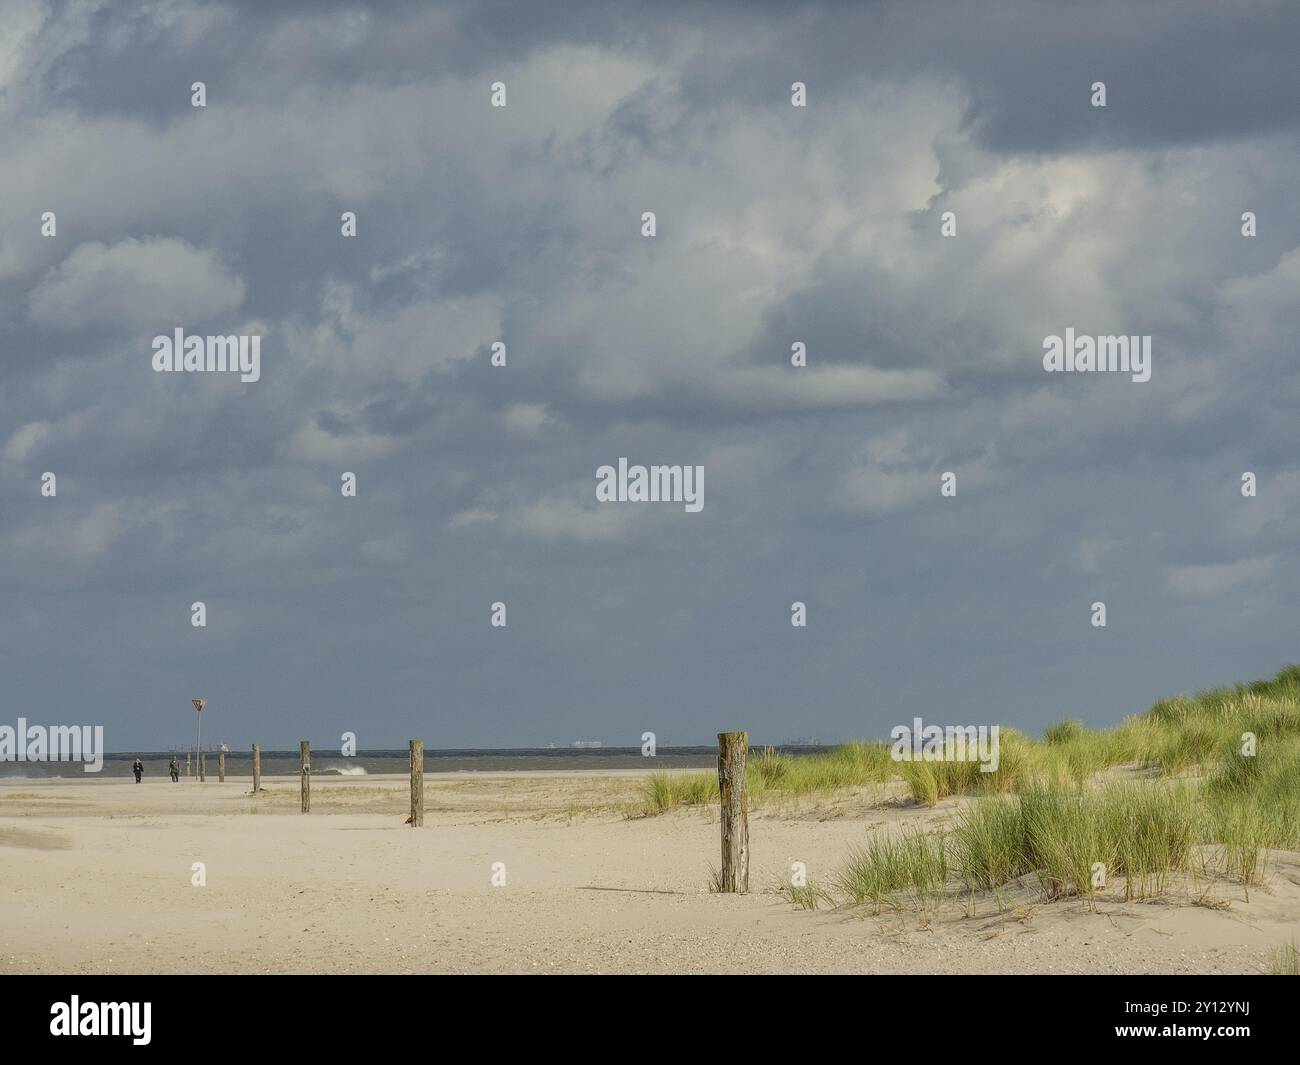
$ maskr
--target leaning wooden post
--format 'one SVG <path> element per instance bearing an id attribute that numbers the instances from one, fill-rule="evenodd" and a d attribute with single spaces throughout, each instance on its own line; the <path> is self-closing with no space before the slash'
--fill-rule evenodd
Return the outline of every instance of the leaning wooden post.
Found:
<path id="1" fill-rule="evenodd" d="M 721 812 L 721 828 L 722 862 L 719 891 L 729 893 L 748 893 L 749 851 L 747 816 L 748 808 L 746 769 L 748 745 L 747 732 L 718 733 L 719 751 L 718 766 Z"/>
<path id="2" fill-rule="evenodd" d="M 252 790 L 255 795 L 260 789 L 261 770 L 260 765 L 260 745 L 252 744 L 252 767 L 253 781 Z"/>
<path id="3" fill-rule="evenodd" d="M 412 827 L 424 827 L 424 800 L 423 791 L 424 749 L 422 740 L 410 740 L 410 820 Z"/>
<path id="4" fill-rule="evenodd" d="M 300 744 L 301 770 L 301 812 L 306 813 L 310 812 L 310 775 L 309 752 L 309 741 L 303 740 Z"/>
<path id="5" fill-rule="evenodd" d="M 218 762 L 219 782 L 225 782 L 225 754 L 224 750 L 218 753 Z"/>

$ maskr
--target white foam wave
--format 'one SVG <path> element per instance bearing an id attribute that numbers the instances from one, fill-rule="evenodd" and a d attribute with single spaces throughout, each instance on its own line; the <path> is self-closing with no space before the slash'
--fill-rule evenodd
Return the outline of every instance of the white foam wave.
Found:
<path id="1" fill-rule="evenodd" d="M 325 773 L 331 773 L 339 775 L 352 776 L 358 776 L 367 775 L 366 769 L 362 766 L 354 764 L 332 762 L 323 764 L 318 772 Z"/>

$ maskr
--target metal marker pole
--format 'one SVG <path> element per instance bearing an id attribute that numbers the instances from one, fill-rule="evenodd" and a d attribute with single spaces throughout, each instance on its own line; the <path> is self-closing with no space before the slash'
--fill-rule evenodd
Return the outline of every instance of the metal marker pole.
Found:
<path id="1" fill-rule="evenodd" d="M 206 704 L 206 699 L 197 699 L 192 699 L 192 703 L 197 711 L 197 733 L 196 756 L 196 765 L 198 769 L 198 779 L 201 783 L 206 779 L 203 770 L 203 765 L 201 747 L 201 714 Z"/>

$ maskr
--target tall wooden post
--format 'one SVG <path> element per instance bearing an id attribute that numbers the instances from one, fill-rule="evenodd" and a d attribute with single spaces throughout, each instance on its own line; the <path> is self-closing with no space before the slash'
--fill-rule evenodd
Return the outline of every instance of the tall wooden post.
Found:
<path id="1" fill-rule="evenodd" d="M 191 755 L 188 751 L 186 755 L 185 774 L 187 778 L 191 777 Z"/>
<path id="2" fill-rule="evenodd" d="M 424 800 L 423 791 L 424 749 L 422 740 L 410 740 L 410 818 L 412 827 L 424 827 Z"/>
<path id="3" fill-rule="evenodd" d="M 728 893 L 747 893 L 749 872 L 748 805 L 746 770 L 748 745 L 747 732 L 718 733 L 719 751 L 718 766 L 721 812 L 721 853 L 722 863 L 719 890 Z"/>
<path id="4" fill-rule="evenodd" d="M 261 770 L 260 765 L 260 745 L 252 744 L 252 767 L 253 781 L 252 790 L 255 795 L 260 789 Z"/>
<path id="5" fill-rule="evenodd" d="M 310 812 L 310 774 L 309 751 L 309 741 L 303 740 L 300 744 L 301 770 L 301 812 L 306 813 Z"/>
<path id="6" fill-rule="evenodd" d="M 219 782 L 225 782 L 225 752 L 221 750 L 218 754 L 218 762 Z"/>
<path id="7" fill-rule="evenodd" d="M 204 752 L 200 751 L 197 756 L 198 760 L 198 778 L 200 782 L 205 782 L 206 778 L 206 757 Z"/>

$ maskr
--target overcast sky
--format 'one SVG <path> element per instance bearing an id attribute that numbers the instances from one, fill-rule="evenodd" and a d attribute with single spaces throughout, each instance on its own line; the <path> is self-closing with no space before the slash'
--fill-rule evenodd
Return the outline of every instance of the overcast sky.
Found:
<path id="1" fill-rule="evenodd" d="M 1034 731 L 1064 715 L 1107 725 L 1167 694 L 1266 675 L 1298 659 L 1300 216 L 1300 6 L 1280 3 L 738 5 L 53 3 L 1 0 L 0 51 L 0 721 L 104 724 L 109 750 L 162 749 L 192 737 L 191 697 L 206 696 L 205 739 L 330 747 L 349 729 L 362 747 L 534 746 L 590 738 L 612 745 L 707 743 L 722 729 L 747 728 L 755 742 L 884 736 L 896 722 L 1001 723 Z M 1066 330 L 1152 336 L 1152 379 L 1044 372 L 1042 340 Z M 619 459 L 705 466 L 703 511 L 666 504 L 597 504 L 596 468 Z M 152 372 L 152 337 L 175 331 L 261 335 L 261 378 Z M 791 627 L 791 602 L 807 603 L 808 627 Z M 489 626 L 492 602 L 507 603 L 507 627 Z M 957 473 L 957 496 L 940 497 L 942 472 Z M 1242 472 L 1258 475 L 1258 497 L 1242 498 Z M 791 106 L 792 82 L 807 83 L 807 108 Z M 357 473 L 357 498 L 341 496 L 342 472 Z M 357 212 L 357 237 L 341 236 L 342 212 Z M 493 342 L 507 344 L 507 367 L 489 365 Z M 1256 212 L 1258 236 L 1242 237 L 1242 212 Z M 807 344 L 808 367 L 790 366 L 794 342 Z M 191 106 L 192 82 L 205 82 L 207 107 Z"/>

